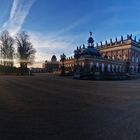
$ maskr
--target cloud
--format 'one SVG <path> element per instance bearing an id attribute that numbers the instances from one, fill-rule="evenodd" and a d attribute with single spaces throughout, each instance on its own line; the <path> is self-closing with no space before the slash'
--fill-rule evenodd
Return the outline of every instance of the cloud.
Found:
<path id="1" fill-rule="evenodd" d="M 11 9 L 9 18 L 3 25 L 2 30 L 6 30 L 5 29 L 9 31 L 12 34 L 10 35 L 14 35 L 21 29 L 24 22 L 26 18 L 29 13 L 30 10 L 32 6 L 35 1 L 36 0 L 28 0 L 30 1 L 22 0 L 13 0 L 12 6 Z"/>
<path id="2" fill-rule="evenodd" d="M 32 42 L 34 47 L 37 51 L 35 64 L 40 65 L 46 60 L 50 60 L 50 59 L 53 54 L 57 54 L 56 55 L 59 60 L 60 54 L 64 53 L 68 56 L 72 56 L 70 55 L 73 54 L 73 50 L 76 48 L 77 44 L 76 45 L 76 40 L 80 38 L 83 35 L 67 35 L 65 34 L 79 25 L 85 22 L 89 17 L 85 16 L 86 17 L 83 17 L 66 27 L 65 27 L 54 33 L 50 33 L 49 35 L 45 35 L 44 33 L 34 32 L 35 31 L 28 32 L 31 38 L 31 42 Z M 13 0 L 13 1 L 10 13 L 8 20 L 4 23 L 2 29 L 0 30 L 5 30 L 5 29 L 9 31 L 12 36 L 13 34 L 13 36 L 22 29 L 22 26 L 25 21 L 25 20 L 29 13 L 31 8 L 35 1 L 36 0 Z"/>
<path id="3" fill-rule="evenodd" d="M 61 54 L 64 53 L 65 53 L 67 57 L 73 56 L 73 52 L 77 45 L 79 41 L 84 40 L 85 34 L 77 34 L 67 35 L 67 33 L 73 29 L 74 29 L 79 25 L 83 23 L 91 17 L 88 16 L 84 16 L 86 17 L 83 17 L 68 26 L 61 29 L 60 30 L 53 33 L 52 32 L 47 35 L 43 33 L 37 32 L 32 32 L 34 31 L 29 32 L 30 37 L 31 41 L 32 42 L 34 47 L 35 47 L 37 52 L 36 56 L 36 60 L 35 63 L 38 64 L 33 66 L 37 66 L 41 67 L 45 60 L 50 60 L 53 54 L 55 54 L 59 60 Z"/>
<path id="4" fill-rule="evenodd" d="M 63 53 L 64 53 L 68 56 L 72 56 L 70 55 L 73 54 L 73 50 L 76 48 L 77 44 L 76 40 L 78 40 L 78 39 L 83 37 L 83 35 L 67 35 L 66 37 L 66 35 L 59 37 L 61 36 L 58 36 L 54 38 L 40 33 L 34 32 L 29 32 L 30 37 L 31 41 L 36 49 L 37 51 L 36 58 L 36 62 L 42 62 L 42 63 L 46 60 L 50 60 L 51 56 L 54 54 L 56 55 L 59 60 L 60 55 Z"/>
<path id="5" fill-rule="evenodd" d="M 18 0 L 14 0 L 13 3 L 12 8 L 10 14 L 10 20 L 11 20 L 15 17 L 16 11 L 18 7 L 17 8 L 18 4 L 19 1 Z"/>

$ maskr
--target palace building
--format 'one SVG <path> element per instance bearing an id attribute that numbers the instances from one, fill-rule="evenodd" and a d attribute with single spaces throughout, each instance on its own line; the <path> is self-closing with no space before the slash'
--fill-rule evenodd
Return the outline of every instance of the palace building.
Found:
<path id="1" fill-rule="evenodd" d="M 110 39 L 110 41 L 105 41 L 105 43 L 101 42 L 96 44 L 96 47 L 94 44 L 94 40 L 92 36 L 92 34 L 90 31 L 90 38 L 89 36 L 87 47 L 85 45 L 78 47 L 77 48 L 74 52 L 74 56 L 66 59 L 66 61 L 64 63 L 66 71 L 71 71 L 80 73 L 84 74 L 85 73 L 91 73 L 100 72 L 101 74 L 105 73 L 124 74 L 124 73 L 135 74 L 140 72 L 140 41 L 137 41 L 135 36 L 134 40 L 132 36 L 133 35 L 127 35 L 126 39 L 125 40 L 123 36 L 121 36 L 120 40 L 116 38 L 114 42 L 113 39 Z"/>

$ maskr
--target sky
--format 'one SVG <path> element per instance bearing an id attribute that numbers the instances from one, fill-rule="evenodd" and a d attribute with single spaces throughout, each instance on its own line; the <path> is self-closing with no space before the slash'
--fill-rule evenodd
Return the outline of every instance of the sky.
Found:
<path id="1" fill-rule="evenodd" d="M 34 66 L 40 67 L 45 60 L 50 60 L 51 56 L 55 54 L 59 60 L 61 54 L 65 53 L 67 57 L 73 55 L 73 52 L 76 47 L 86 43 L 89 36 L 89 32 L 93 32 L 93 36 L 96 43 L 107 40 L 111 38 L 115 39 L 115 37 L 120 38 L 121 34 L 125 36 L 132 33 L 135 36 L 137 36 L 137 40 L 140 36 L 140 1 L 138 0 L 102 0 L 0 0 L 0 32 L 4 30 L 8 30 L 12 36 L 16 35 L 18 31 L 26 31 L 30 35 L 30 39 L 33 45 L 37 52 Z"/>

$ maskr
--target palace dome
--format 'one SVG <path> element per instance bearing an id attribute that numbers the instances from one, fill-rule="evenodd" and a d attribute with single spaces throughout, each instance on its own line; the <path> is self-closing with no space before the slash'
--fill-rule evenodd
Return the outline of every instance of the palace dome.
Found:
<path id="1" fill-rule="evenodd" d="M 55 55 L 53 55 L 51 59 L 51 61 L 54 61 L 52 62 L 57 61 L 57 59 Z"/>

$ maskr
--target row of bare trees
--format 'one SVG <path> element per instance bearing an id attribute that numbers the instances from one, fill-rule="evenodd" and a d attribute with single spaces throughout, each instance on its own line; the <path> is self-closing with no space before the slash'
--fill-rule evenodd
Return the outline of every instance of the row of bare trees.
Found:
<path id="1" fill-rule="evenodd" d="M 27 33 L 23 32 L 18 33 L 13 39 L 12 35 L 11 37 L 7 29 L 0 34 L 0 54 L 1 58 L 0 61 L 0 65 L 4 67 L 4 68 L 9 67 L 11 67 L 11 69 L 14 65 L 14 58 L 18 63 L 19 61 L 20 66 L 21 74 L 25 72 L 27 68 L 28 64 L 32 64 L 34 60 L 36 51 L 33 47 L 32 43 L 30 41 L 29 35 Z"/>

